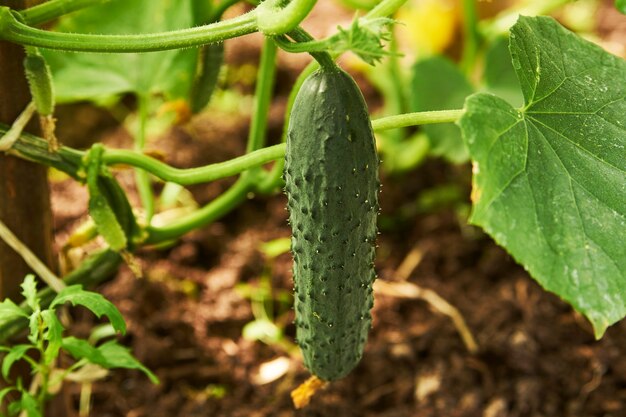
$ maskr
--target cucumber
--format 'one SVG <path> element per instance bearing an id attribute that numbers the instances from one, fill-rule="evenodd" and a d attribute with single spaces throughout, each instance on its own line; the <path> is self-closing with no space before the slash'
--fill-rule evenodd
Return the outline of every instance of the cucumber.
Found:
<path id="1" fill-rule="evenodd" d="M 376 151 L 374 136 L 366 105 L 358 86 L 348 74 L 339 68 L 326 66 L 311 74 L 303 84 L 295 100 L 289 123 L 284 172 L 285 188 L 288 199 L 289 219 L 292 229 L 292 244 L 297 340 L 303 353 L 305 366 L 320 379 L 330 381 L 344 377 L 356 366 L 361 358 L 371 324 L 370 310 L 373 306 L 373 283 L 376 277 L 374 266 L 379 183 L 378 174 L 379 160 Z"/>
<path id="2" fill-rule="evenodd" d="M 41 133 L 48 143 L 48 150 L 56 153 L 59 148 L 59 144 L 55 134 L 56 124 L 56 120 L 53 115 L 55 107 L 54 87 L 50 68 L 44 58 L 35 47 L 26 47 L 26 56 L 23 62 L 25 73 L 36 109 L 39 114 Z"/>
<path id="3" fill-rule="evenodd" d="M 209 102 L 218 82 L 219 74 L 224 58 L 224 43 L 207 44 L 200 50 L 198 74 L 196 76 L 191 93 L 191 109 L 194 114 L 199 113 Z"/>
<path id="4" fill-rule="evenodd" d="M 55 102 L 53 85 L 51 71 L 43 56 L 36 52 L 32 52 L 27 54 L 23 62 L 25 73 L 37 112 L 42 116 L 48 116 L 54 113 Z"/>

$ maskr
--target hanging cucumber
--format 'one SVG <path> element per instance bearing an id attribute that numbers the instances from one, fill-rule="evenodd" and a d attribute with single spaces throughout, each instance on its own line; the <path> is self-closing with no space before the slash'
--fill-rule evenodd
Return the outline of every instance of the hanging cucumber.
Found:
<path id="1" fill-rule="evenodd" d="M 48 141 L 49 150 L 56 152 L 59 146 L 55 133 L 56 125 L 56 119 L 54 118 L 55 100 L 54 89 L 51 72 L 50 68 L 44 58 L 35 47 L 26 47 L 26 56 L 23 63 L 26 76 L 34 103 L 40 118 L 40 123 L 43 137 Z"/>
<path id="2" fill-rule="evenodd" d="M 199 52 L 199 66 L 191 93 L 191 108 L 193 113 L 199 113 L 209 102 L 218 82 L 219 74 L 224 58 L 224 43 L 216 43 L 204 46 Z"/>
<path id="3" fill-rule="evenodd" d="M 190 104 L 192 113 L 196 114 L 205 108 L 210 101 L 211 97 L 217 86 L 220 70 L 222 66 L 224 58 L 224 44 L 221 42 L 204 45 L 198 52 L 198 60 L 197 67 L 192 89 L 190 93 Z M 196 26 L 205 25 L 219 21 L 224 10 L 224 2 L 219 6 L 210 1 L 204 0 L 192 0 L 192 10 L 194 18 L 194 23 Z"/>
<path id="4" fill-rule="evenodd" d="M 373 133 L 365 102 L 357 85 L 347 73 L 333 65 L 326 65 L 306 79 L 298 94 L 290 117 L 284 171 L 292 231 L 292 249 L 294 260 L 295 300 L 297 339 L 303 353 L 305 366 L 316 376 L 325 381 L 337 380 L 348 374 L 360 360 L 371 324 L 370 310 L 373 305 L 373 282 L 376 276 L 374 265 L 379 182 L 378 177 L 378 160 Z"/>

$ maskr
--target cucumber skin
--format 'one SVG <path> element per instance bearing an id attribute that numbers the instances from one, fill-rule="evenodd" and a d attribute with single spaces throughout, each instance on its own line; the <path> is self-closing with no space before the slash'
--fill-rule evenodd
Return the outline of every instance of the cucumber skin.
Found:
<path id="1" fill-rule="evenodd" d="M 24 58 L 24 67 L 25 73 L 37 111 L 42 116 L 48 116 L 53 114 L 55 105 L 54 92 L 51 70 L 42 55 L 30 54 Z"/>
<path id="2" fill-rule="evenodd" d="M 380 184 L 378 177 L 378 160 L 373 132 L 364 99 L 354 80 L 344 70 L 321 68 L 307 78 L 297 96 L 292 111 L 289 124 L 284 173 L 292 233 L 292 243 L 297 339 L 303 353 L 305 366 L 320 379 L 328 381 L 342 378 L 356 366 L 361 358 L 371 324 L 370 310 L 373 306 L 373 283 L 376 277 L 374 266 L 377 215 L 379 210 L 378 195 Z"/>

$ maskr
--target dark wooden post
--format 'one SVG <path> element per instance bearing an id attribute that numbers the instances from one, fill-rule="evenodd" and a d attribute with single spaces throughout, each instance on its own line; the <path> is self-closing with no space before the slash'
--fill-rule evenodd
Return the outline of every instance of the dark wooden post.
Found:
<path id="1" fill-rule="evenodd" d="M 12 157 L 0 154 L 0 219 L 42 260 L 54 269 L 54 259 L 52 249 L 53 235 L 52 218 L 47 171 L 45 167 Z M 31 99 L 29 90 L 23 69 L 24 50 L 22 46 L 0 41 L 0 122 L 11 124 Z M 15 298 L 19 297 L 19 286 L 25 275 L 31 271 L 18 254 L 0 240 L 0 299 L 7 297 Z M 20 9 L 33 5 L 39 1 L 17 0 L 0 0 L 0 5 Z M 35 117 L 27 129 L 32 133 L 39 134 L 39 127 Z"/>
<path id="2" fill-rule="evenodd" d="M 44 262 L 54 271 L 57 266 L 53 254 L 53 227 L 49 186 L 45 167 L 16 158 L 0 154 L 0 219 Z M 32 99 L 30 93 L 23 69 L 24 50 L 22 46 L 0 41 L 0 122 L 10 125 Z M 7 297 L 15 299 L 19 297 L 21 283 L 25 275 L 31 272 L 20 256 L 0 240 L 0 299 Z M 51 417 L 68 417 L 76 415 L 69 404 L 69 394 L 65 391 L 61 395 L 57 395 L 49 405 L 48 412 Z M 20 9 L 32 6 L 42 1 L 38 0 L 0 0 L 0 5 Z M 36 116 L 26 129 L 31 133 L 40 134 L 40 128 Z M 28 379 L 29 369 L 21 369 L 22 376 Z"/>

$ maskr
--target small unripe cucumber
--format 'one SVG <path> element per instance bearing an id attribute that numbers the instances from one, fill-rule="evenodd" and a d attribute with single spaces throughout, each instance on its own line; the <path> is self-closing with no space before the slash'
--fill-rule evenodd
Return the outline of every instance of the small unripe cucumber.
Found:
<path id="1" fill-rule="evenodd" d="M 374 265 L 379 182 L 378 177 L 378 161 L 373 133 L 365 102 L 357 85 L 347 73 L 338 68 L 321 68 L 304 82 L 295 100 L 289 124 L 284 173 L 292 233 L 292 250 L 294 261 L 295 300 L 297 339 L 303 353 L 305 366 L 320 379 L 328 381 L 339 379 L 348 374 L 360 360 L 371 324 L 370 311 L 373 305 L 373 282 L 376 276 Z"/>
<path id="2" fill-rule="evenodd" d="M 52 78 L 50 69 L 43 56 L 33 53 L 26 56 L 24 60 L 24 68 L 25 72 L 37 111 L 42 116 L 48 116 L 53 114 L 55 105 L 55 101 Z"/>
<path id="3" fill-rule="evenodd" d="M 200 51 L 198 74 L 195 79 L 191 93 L 191 107 L 193 113 L 199 113 L 209 102 L 218 82 L 219 74 L 224 58 L 224 47 L 223 43 L 205 45 Z"/>

